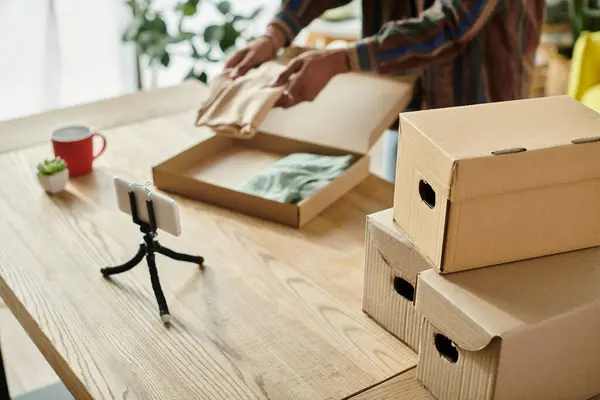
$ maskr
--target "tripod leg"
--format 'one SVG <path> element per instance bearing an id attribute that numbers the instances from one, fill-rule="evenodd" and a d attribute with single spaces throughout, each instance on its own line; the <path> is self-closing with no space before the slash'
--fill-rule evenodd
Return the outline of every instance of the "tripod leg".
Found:
<path id="1" fill-rule="evenodd" d="M 202 265 L 204 261 L 204 258 L 200 256 L 194 256 L 176 252 L 157 243 L 155 243 L 155 250 L 159 253 L 173 259 L 180 261 L 188 262 L 197 264 Z"/>
<path id="2" fill-rule="evenodd" d="M 146 256 L 146 259 L 148 264 L 152 287 L 158 304 L 160 316 L 162 321 L 166 323 L 170 322 L 170 315 L 167 303 L 162 290 L 155 261 L 155 257 L 153 252 L 149 252 Z"/>
<path id="3" fill-rule="evenodd" d="M 146 252 L 146 246 L 143 242 L 139 248 L 137 254 L 129 261 L 121 265 L 113 267 L 109 267 L 101 269 L 101 273 L 106 277 L 110 275 L 117 274 L 128 271 L 140 263 L 144 256 Z"/>

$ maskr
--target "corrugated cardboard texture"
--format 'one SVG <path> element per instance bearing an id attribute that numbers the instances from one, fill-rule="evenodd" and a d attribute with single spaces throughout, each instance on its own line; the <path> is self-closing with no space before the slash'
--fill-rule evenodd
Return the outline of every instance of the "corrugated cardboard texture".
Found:
<path id="1" fill-rule="evenodd" d="M 394 219 L 405 229 L 421 252 L 442 272 L 455 272 L 600 245 L 600 224 L 590 222 L 600 220 L 600 209 L 597 205 L 600 187 L 600 115 L 568 97 L 563 96 L 401 114 L 401 135 L 398 158 Z"/>
<path id="2" fill-rule="evenodd" d="M 472 271 L 442 276 L 431 270 L 422 272 L 419 276 L 416 306 L 426 320 L 461 349 L 458 354 L 473 357 L 478 353 L 485 352 L 497 340 L 501 341 L 498 370 L 494 378 L 494 399 L 585 399 L 600 393 L 600 341 L 596 338 L 600 328 L 600 247 Z M 463 385 L 469 385 L 473 398 L 479 398 L 482 379 L 479 372 L 462 369 L 459 373 Z M 420 362 L 434 364 L 419 366 L 424 370 L 455 367 L 458 363 L 441 367 L 439 363 L 450 363 L 443 358 L 423 358 Z M 445 379 L 445 372 L 438 376 L 422 373 L 424 384 L 435 385 L 438 379 Z"/>
<path id="3" fill-rule="evenodd" d="M 435 336 L 440 333 L 431 323 L 423 318 L 422 323 L 420 348 L 417 369 L 417 378 L 439 400 L 463 400 L 468 399 L 489 400 L 494 398 L 494 389 L 500 349 L 500 340 L 496 340 L 484 349 L 475 352 L 458 349 L 458 360 L 453 364 L 441 356 L 435 345 Z M 516 396 L 512 398 L 520 398 Z"/>
<path id="4" fill-rule="evenodd" d="M 354 152 L 355 162 L 340 177 L 318 192 L 298 204 L 285 204 L 243 193 L 236 190 L 239 185 L 273 162 L 291 153 L 311 153 L 336 156 L 349 154 L 343 150 L 263 133 L 259 133 L 251 139 L 241 140 L 218 136 L 213 136 L 167 160 L 154 168 L 154 183 L 157 188 L 186 196 L 293 227 L 301 227 L 368 176 L 369 157 Z"/>
<path id="5" fill-rule="evenodd" d="M 414 292 L 418 273 L 431 267 L 416 250 L 410 241 L 402 231 L 396 229 L 393 223 L 393 209 L 388 209 L 367 217 L 366 240 L 365 275 L 363 302 L 363 310 L 387 330 L 409 345 L 413 350 L 418 351 L 419 332 L 421 316 L 414 310 L 414 302 L 395 291 L 395 279 L 399 278 L 405 280 L 408 287 L 412 286 Z"/>

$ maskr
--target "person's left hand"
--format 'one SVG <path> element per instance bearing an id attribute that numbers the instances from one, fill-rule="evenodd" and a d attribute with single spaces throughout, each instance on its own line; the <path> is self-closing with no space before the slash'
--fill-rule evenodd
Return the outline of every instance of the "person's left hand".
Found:
<path id="1" fill-rule="evenodd" d="M 291 60 L 287 67 L 278 77 L 273 84 L 273 86 L 286 86 L 286 90 L 274 107 L 279 107 L 288 108 L 301 102 L 314 100 L 319 93 L 336 74 L 350 72 L 350 63 L 347 50 L 335 50 L 323 50 L 306 52 Z"/>

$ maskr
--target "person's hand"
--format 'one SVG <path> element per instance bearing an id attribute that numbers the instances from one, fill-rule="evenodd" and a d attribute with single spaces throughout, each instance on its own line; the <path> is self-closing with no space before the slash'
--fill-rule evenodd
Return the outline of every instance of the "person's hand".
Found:
<path id="1" fill-rule="evenodd" d="M 277 53 L 285 45 L 285 38 L 281 32 L 275 28 L 269 27 L 267 35 L 259 37 L 250 43 L 245 47 L 235 52 L 225 61 L 225 69 L 233 68 L 230 75 L 233 79 L 246 74 L 252 68 L 259 66 L 263 63 L 274 59 Z"/>
<path id="2" fill-rule="evenodd" d="M 334 76 L 341 73 L 345 73 L 350 71 L 350 62 L 347 50 L 330 50 L 312 51 L 302 54 L 291 61 L 286 68 L 278 77 L 273 84 L 273 86 L 286 86 L 284 93 L 275 105 L 275 107 L 280 107 L 287 108 L 304 101 L 312 101 Z"/>

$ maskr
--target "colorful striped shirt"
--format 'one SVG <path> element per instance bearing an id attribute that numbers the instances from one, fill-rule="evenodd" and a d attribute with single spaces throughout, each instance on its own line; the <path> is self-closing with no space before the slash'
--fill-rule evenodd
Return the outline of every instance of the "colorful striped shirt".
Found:
<path id="1" fill-rule="evenodd" d="M 416 72 L 419 76 L 412 108 L 437 108 L 516 99 L 529 97 L 535 52 L 539 42 L 545 9 L 545 0 L 362 0 L 363 19 L 362 38 L 351 46 L 351 63 L 353 70 L 392 75 Z M 271 24 L 283 31 L 289 44 L 301 30 L 326 10 L 347 4 L 349 0 L 288 0 L 283 2 L 280 12 Z"/>

